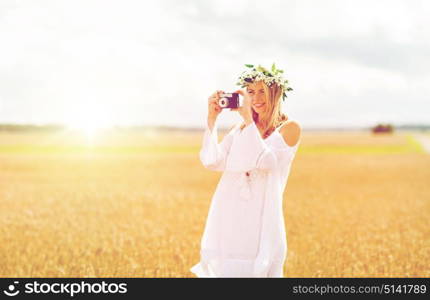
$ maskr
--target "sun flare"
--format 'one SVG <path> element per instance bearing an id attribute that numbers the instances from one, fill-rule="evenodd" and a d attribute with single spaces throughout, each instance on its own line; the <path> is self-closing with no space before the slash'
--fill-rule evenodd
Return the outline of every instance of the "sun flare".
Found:
<path id="1" fill-rule="evenodd" d="M 92 142 L 97 134 L 104 129 L 111 127 L 113 124 L 109 114 L 102 110 L 98 107 L 93 104 L 84 103 L 74 107 L 74 109 L 68 112 L 68 116 L 65 121 L 65 124 L 69 130 L 76 130 L 82 133 L 86 136 L 88 142 Z"/>

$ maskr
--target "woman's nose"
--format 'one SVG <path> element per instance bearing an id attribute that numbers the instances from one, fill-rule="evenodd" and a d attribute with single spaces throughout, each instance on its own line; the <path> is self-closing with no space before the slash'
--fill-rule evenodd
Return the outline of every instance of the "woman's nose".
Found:
<path id="1" fill-rule="evenodd" d="M 260 103 L 264 101 L 264 99 L 263 95 L 256 95 L 254 99 L 256 102 Z"/>

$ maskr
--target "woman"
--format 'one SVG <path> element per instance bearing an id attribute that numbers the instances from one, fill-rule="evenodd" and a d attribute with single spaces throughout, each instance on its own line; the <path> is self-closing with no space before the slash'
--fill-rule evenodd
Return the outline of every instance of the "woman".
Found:
<path id="1" fill-rule="evenodd" d="M 260 67 L 257 72 L 255 67 L 248 77 L 243 76 L 246 89 L 235 91 L 243 96 L 243 105 L 235 110 L 243 117 L 243 123 L 235 125 L 218 145 L 217 118 L 222 110 L 218 103 L 222 91 L 217 91 L 209 98 L 207 126 L 204 135 L 200 158 L 204 166 L 210 170 L 223 172 L 212 199 L 205 228 L 201 242 L 200 261 L 189 270 L 199 277 L 283 277 L 283 267 L 287 252 L 287 245 L 282 206 L 283 193 L 286 186 L 291 164 L 295 156 L 300 140 L 301 127 L 298 122 L 289 119 L 280 111 L 281 95 L 287 90 L 286 81 L 277 76 L 278 80 L 273 82 L 273 74 Z M 272 71 L 277 70 L 272 66 Z"/>

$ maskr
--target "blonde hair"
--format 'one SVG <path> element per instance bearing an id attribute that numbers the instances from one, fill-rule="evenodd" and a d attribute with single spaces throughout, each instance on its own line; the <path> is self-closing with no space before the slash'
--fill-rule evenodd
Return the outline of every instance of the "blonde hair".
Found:
<path id="1" fill-rule="evenodd" d="M 268 137 L 277 128 L 284 124 L 288 120 L 288 116 L 284 113 L 281 112 L 281 104 L 282 88 L 278 85 L 274 83 L 270 87 L 263 81 L 261 81 L 264 89 L 265 93 L 267 108 L 262 117 L 264 126 L 263 134 L 262 138 L 264 139 Z M 259 115 L 252 109 L 252 116 L 255 123 L 263 123 L 259 119 Z M 239 129 L 243 129 L 246 125 L 244 122 Z"/>

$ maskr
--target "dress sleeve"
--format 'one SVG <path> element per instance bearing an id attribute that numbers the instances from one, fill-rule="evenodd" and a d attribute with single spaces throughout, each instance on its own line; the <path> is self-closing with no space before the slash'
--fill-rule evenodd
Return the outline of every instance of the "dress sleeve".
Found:
<path id="1" fill-rule="evenodd" d="M 234 131 L 236 127 L 235 125 L 224 137 L 220 143 L 218 143 L 218 125 L 216 121 L 211 131 L 207 124 L 204 133 L 202 147 L 199 154 L 202 163 L 204 167 L 208 169 L 213 171 L 217 171 L 221 172 L 225 170 L 226 160 L 232 143 Z"/>
<path id="2" fill-rule="evenodd" d="M 254 169 L 259 169 L 265 171 L 272 171 L 280 165 L 287 165 L 294 155 L 291 147 L 288 147 L 284 141 L 282 145 L 267 145 L 261 136 L 255 122 L 250 123 L 242 131 L 238 133 L 231 147 L 229 156 L 227 161 L 226 170 L 237 172 L 242 172 Z"/>

